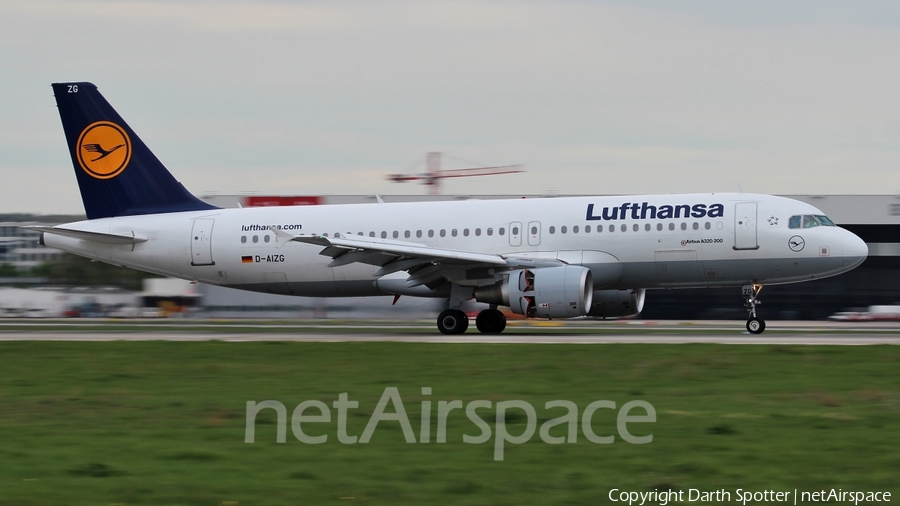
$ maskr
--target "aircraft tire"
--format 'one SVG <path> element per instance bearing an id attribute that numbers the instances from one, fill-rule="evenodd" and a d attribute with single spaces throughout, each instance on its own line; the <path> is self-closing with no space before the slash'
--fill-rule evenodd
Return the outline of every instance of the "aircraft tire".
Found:
<path id="1" fill-rule="evenodd" d="M 503 313 L 495 309 L 485 309 L 478 314 L 476 318 L 476 327 L 481 333 L 488 334 L 497 334 L 502 333 L 506 326 L 506 318 Z"/>
<path id="2" fill-rule="evenodd" d="M 759 334 L 763 333 L 766 327 L 765 321 L 759 318 L 749 318 L 746 324 L 746 328 L 749 333 L 754 334 Z"/>
<path id="3" fill-rule="evenodd" d="M 463 334 L 468 329 L 468 316 L 462 311 L 449 309 L 440 313 L 440 314 L 437 320 L 437 326 L 440 332 L 447 335 Z"/>

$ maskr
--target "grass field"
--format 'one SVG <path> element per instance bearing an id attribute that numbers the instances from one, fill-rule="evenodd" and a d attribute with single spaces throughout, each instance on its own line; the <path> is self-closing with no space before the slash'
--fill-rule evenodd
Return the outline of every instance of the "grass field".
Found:
<path id="1" fill-rule="evenodd" d="M 324 343 L 122 342 L 102 343 L 0 342 L 0 505 L 87 504 L 238 505 L 327 504 L 606 504 L 610 488 L 629 490 L 677 489 L 814 490 L 835 488 L 900 492 L 900 347 L 825 347 L 682 345 L 451 345 L 395 343 Z M 263 410 L 257 419 L 255 444 L 244 444 L 246 401 L 279 400 L 291 412 L 300 402 L 319 399 L 330 406 L 343 391 L 360 404 L 348 417 L 348 433 L 360 436 L 386 386 L 398 388 L 417 436 L 422 401 L 525 400 L 535 406 L 540 423 L 565 413 L 544 408 L 545 401 L 572 400 L 581 410 L 594 400 L 646 400 L 655 407 L 658 422 L 631 426 L 636 435 L 653 434 L 653 443 L 633 446 L 618 437 L 609 446 L 588 442 L 579 428 L 577 444 L 549 445 L 536 435 L 523 445 L 506 445 L 504 461 L 493 460 L 493 441 L 478 445 L 462 443 L 462 434 L 477 435 L 480 430 L 458 409 L 449 415 L 447 443 L 423 443 L 407 444 L 397 422 L 381 422 L 368 444 L 344 445 L 337 441 L 336 409 L 330 423 L 304 425 L 307 434 L 330 436 L 324 445 L 307 445 L 294 438 L 288 425 L 286 444 L 276 444 L 275 411 Z M 615 411 L 600 409 L 592 419 L 597 435 L 616 434 Z M 521 410 L 508 420 L 510 434 L 526 428 Z M 491 409 L 479 413 L 494 427 Z M 432 387 L 431 396 L 422 396 L 421 387 Z M 564 425 L 551 434 L 565 435 Z"/>

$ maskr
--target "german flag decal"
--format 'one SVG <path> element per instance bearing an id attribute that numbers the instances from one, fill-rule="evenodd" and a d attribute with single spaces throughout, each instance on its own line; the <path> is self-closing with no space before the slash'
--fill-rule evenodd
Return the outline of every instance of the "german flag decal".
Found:
<path id="1" fill-rule="evenodd" d="M 241 259 L 242 263 L 253 263 L 253 257 L 251 256 L 242 256 Z"/>

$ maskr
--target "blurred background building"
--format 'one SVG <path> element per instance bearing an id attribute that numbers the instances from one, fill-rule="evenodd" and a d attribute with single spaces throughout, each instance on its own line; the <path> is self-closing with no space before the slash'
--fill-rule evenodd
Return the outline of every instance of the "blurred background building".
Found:
<path id="1" fill-rule="evenodd" d="M 8 222 L 0 222 L 0 263 L 14 268 L 18 271 L 29 271 L 41 264 L 58 259 L 64 254 L 60 251 L 41 246 L 38 242 L 41 233 L 23 228 L 29 225 L 47 225 L 47 223 L 33 222 Z"/>

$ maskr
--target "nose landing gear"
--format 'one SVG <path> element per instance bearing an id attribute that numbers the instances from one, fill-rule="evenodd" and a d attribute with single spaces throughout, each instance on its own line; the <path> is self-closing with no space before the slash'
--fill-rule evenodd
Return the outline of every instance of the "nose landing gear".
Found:
<path id="1" fill-rule="evenodd" d="M 763 285 L 756 283 L 742 286 L 742 294 L 745 298 L 745 305 L 749 314 L 746 324 L 746 330 L 752 334 L 760 334 L 765 330 L 766 325 L 764 320 L 757 317 L 756 310 L 756 305 L 762 304 L 757 297 L 762 289 Z"/>

